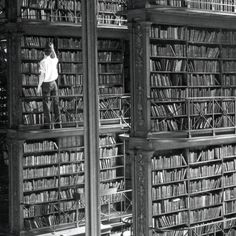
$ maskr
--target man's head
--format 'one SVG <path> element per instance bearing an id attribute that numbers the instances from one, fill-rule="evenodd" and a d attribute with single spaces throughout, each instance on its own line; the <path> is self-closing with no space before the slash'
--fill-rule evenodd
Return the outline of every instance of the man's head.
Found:
<path id="1" fill-rule="evenodd" d="M 44 51 L 44 53 L 46 56 L 50 56 L 51 52 L 52 52 L 50 47 L 48 46 L 47 46 Z"/>

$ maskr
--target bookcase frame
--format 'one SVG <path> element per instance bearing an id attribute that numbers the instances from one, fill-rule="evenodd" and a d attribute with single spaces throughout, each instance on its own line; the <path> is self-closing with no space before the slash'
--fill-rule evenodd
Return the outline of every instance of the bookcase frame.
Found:
<path id="1" fill-rule="evenodd" d="M 98 63 L 97 54 L 97 37 L 101 39 L 116 40 L 122 42 L 127 40 L 127 26 L 101 25 L 97 25 L 97 17 L 95 13 L 97 1 L 81 1 L 82 5 L 82 18 L 81 22 L 69 22 L 65 21 L 61 22 L 36 19 L 22 19 L 21 14 L 22 0 L 14 1 L 7 1 L 7 13 L 8 19 L 7 23 L 0 27 L 0 31 L 6 33 L 8 44 L 8 108 L 9 119 L 6 131 L 10 163 L 9 166 L 10 186 L 9 201 L 10 221 L 10 231 L 16 235 L 35 235 L 49 232 L 54 230 L 59 231 L 69 227 L 74 227 L 76 223 L 55 226 L 29 230 L 28 232 L 23 229 L 23 206 L 22 202 L 23 190 L 23 167 L 21 162 L 23 150 L 22 146 L 24 142 L 30 142 L 34 140 L 55 139 L 72 136 L 84 135 L 85 157 L 85 187 L 85 202 L 90 202 L 84 206 L 86 214 L 83 223 L 79 222 L 80 229 L 88 235 L 110 235 L 112 226 L 122 231 L 125 224 L 121 221 L 124 214 L 118 214 L 112 218 L 116 220 L 114 224 L 110 224 L 111 217 L 107 215 L 105 219 L 101 219 L 99 180 L 99 151 L 98 138 L 100 134 L 113 133 L 116 135 L 127 131 L 128 123 L 122 121 L 113 126 L 113 123 L 100 126 L 98 104 L 98 81 L 93 79 L 98 77 L 97 72 Z M 57 39 L 64 38 L 68 38 L 81 39 L 82 47 L 82 60 L 84 80 L 83 88 L 84 110 L 84 122 L 77 126 L 67 126 L 59 129 L 44 129 L 34 126 L 29 127 L 22 125 L 22 109 L 20 99 L 22 96 L 22 91 L 21 68 L 21 62 L 31 60 L 23 59 L 21 41 L 22 37 L 32 37 L 53 38 L 57 55 L 60 55 L 61 51 L 57 44 Z M 129 94 L 123 94 L 120 99 L 125 99 L 125 104 L 129 106 Z M 125 197 L 126 193 L 131 198 L 131 188 L 129 184 L 129 189 L 122 192 Z M 124 72 L 122 70 L 122 86 L 124 86 L 124 80 L 129 75 L 124 76 Z M 128 109 L 121 112 L 127 113 Z M 122 55 L 124 50 L 122 47 Z M 129 120 L 129 116 L 125 117 Z M 125 177 L 125 170 L 123 174 Z"/>
<path id="2" fill-rule="evenodd" d="M 151 130 L 150 79 L 150 40 L 149 35 L 151 27 L 154 24 L 166 27 L 172 26 L 176 27 L 193 28 L 201 28 L 205 30 L 215 29 L 217 32 L 236 31 L 232 23 L 235 19 L 235 15 L 219 14 L 215 14 L 185 10 L 168 7 L 152 7 L 145 1 L 137 1 L 130 2 L 130 9 L 128 12 L 128 19 L 130 31 L 131 54 L 132 58 L 131 68 L 132 96 L 132 113 L 131 117 L 132 127 L 129 141 L 130 143 L 129 150 L 131 154 L 133 174 L 133 207 L 134 205 L 133 220 L 134 233 L 136 236 L 167 235 L 175 235 L 179 229 L 184 233 L 179 235 L 198 235 L 197 232 L 201 232 L 201 226 L 194 226 L 187 224 L 169 225 L 165 230 L 160 227 L 153 226 L 152 171 L 152 156 L 165 152 L 177 154 L 181 149 L 188 158 L 188 151 L 197 147 L 202 151 L 205 147 L 218 146 L 223 146 L 234 142 L 235 136 L 235 124 L 227 129 L 216 128 L 196 130 L 193 129 L 185 130 L 162 132 L 154 132 Z M 185 102 L 189 105 L 200 101 L 206 99 L 216 106 L 218 100 L 225 101 L 229 100 L 233 107 L 234 101 L 234 97 L 220 96 L 211 96 L 205 97 L 200 95 L 197 97 L 187 97 Z M 216 232 L 223 236 L 225 228 L 220 227 L 230 220 L 234 228 L 234 214 L 227 218 L 223 215 L 218 221 L 212 222 L 205 222 L 206 227 L 213 227 Z M 155 56 L 154 60 L 165 59 L 169 60 L 180 59 L 189 61 L 202 59 L 197 56 L 177 56 L 163 54 Z M 189 42 L 176 39 L 164 39 L 155 44 L 163 45 L 164 50 L 166 45 L 171 45 L 184 44 L 187 52 Z M 223 75 L 224 67 L 222 66 L 224 60 L 221 54 L 219 59 L 209 58 L 220 62 L 219 75 Z M 226 47 L 223 41 L 217 46 L 221 52 Z M 189 166 L 185 183 L 189 186 L 191 179 L 188 174 Z M 191 113 L 189 111 L 186 117 L 188 118 L 185 124 L 189 126 Z M 191 212 L 189 204 L 185 212 Z M 160 185 L 167 188 L 167 182 Z M 199 112 L 198 114 L 204 118 L 204 113 Z M 157 96 L 156 103 L 162 100 Z M 180 91 L 182 86 L 186 86 L 182 84 L 178 86 Z M 213 173 L 212 179 L 218 179 Z M 223 173 L 219 178 L 223 181 Z M 232 231 L 229 235 L 233 235 L 236 231 Z M 226 86 L 221 86 L 221 92 Z M 167 86 L 160 87 L 161 91 Z M 192 74 L 190 69 L 187 73 Z M 225 116 L 229 115 L 222 111 Z M 177 171 L 180 168 L 173 168 Z M 157 200 L 164 200 L 162 197 Z M 223 158 L 218 161 L 223 162 Z M 186 70 L 182 72 L 187 74 Z M 212 234 L 206 233 L 207 236 Z M 218 85 L 214 85 L 216 89 Z M 203 179 L 207 179 L 206 175 Z M 191 195 L 187 194 L 187 198 Z"/>

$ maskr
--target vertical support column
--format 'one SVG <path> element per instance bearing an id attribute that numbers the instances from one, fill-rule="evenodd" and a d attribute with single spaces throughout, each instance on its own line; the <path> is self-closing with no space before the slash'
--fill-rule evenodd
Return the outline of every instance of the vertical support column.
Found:
<path id="1" fill-rule="evenodd" d="M 7 81 L 8 86 L 7 91 L 8 89 L 8 112 L 9 122 L 8 127 L 11 128 L 17 128 L 20 123 L 21 123 L 22 119 L 21 107 L 22 107 L 20 102 L 21 90 L 22 80 L 21 82 L 20 67 L 21 67 L 20 62 L 20 54 L 21 56 L 20 48 L 21 36 L 19 33 L 15 32 L 11 32 L 8 37 L 8 53 L 7 51 L 8 56 L 7 61 L 8 59 L 8 83 Z"/>
<path id="2" fill-rule="evenodd" d="M 8 145 L 9 165 L 9 184 L 10 186 L 9 193 L 10 215 L 9 213 L 10 228 L 11 232 L 15 235 L 20 235 L 20 233 L 23 229 L 23 213 L 22 209 L 23 197 L 23 189 L 22 182 L 23 184 L 22 178 L 23 180 L 22 171 L 22 165 L 23 147 L 23 143 L 24 142 L 13 139 L 8 139 L 7 141 Z"/>
<path id="3" fill-rule="evenodd" d="M 152 152 L 146 151 L 140 151 L 142 150 L 134 151 L 133 149 L 132 153 L 133 179 L 133 228 L 135 236 L 151 236 L 152 234 L 150 227 L 152 226 L 152 206 L 151 201 L 152 203 L 151 196 L 151 158 Z"/>
<path id="4" fill-rule="evenodd" d="M 134 22 L 128 26 L 130 26 L 130 34 L 131 50 L 130 54 L 131 68 L 131 87 L 132 101 L 131 105 L 132 113 L 131 118 L 132 116 L 131 124 L 132 122 L 132 136 L 145 137 L 149 131 L 150 127 L 150 108 L 148 98 L 148 90 L 150 77 L 149 74 L 149 52 L 150 54 L 149 45 L 149 32 L 150 24 L 145 22 Z"/>
<path id="5" fill-rule="evenodd" d="M 85 93 L 84 98 L 85 140 L 86 172 L 86 194 L 85 192 L 86 200 L 86 236 L 100 235 L 100 226 L 99 181 L 99 150 L 98 129 L 99 125 L 98 98 L 98 83 L 97 60 L 97 25 L 96 12 L 97 0 L 82 0 L 82 35 L 83 47 L 84 89 Z"/>

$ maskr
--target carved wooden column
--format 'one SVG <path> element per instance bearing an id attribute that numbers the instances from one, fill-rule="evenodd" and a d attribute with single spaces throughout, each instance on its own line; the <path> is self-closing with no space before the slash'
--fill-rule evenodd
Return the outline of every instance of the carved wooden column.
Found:
<path id="1" fill-rule="evenodd" d="M 139 150 L 133 150 L 131 152 L 133 164 L 133 215 L 133 228 L 135 236 L 147 236 L 151 235 L 150 227 L 152 224 L 152 212 L 149 210 L 152 209 L 151 204 L 151 160 L 152 152 Z"/>
<path id="2" fill-rule="evenodd" d="M 148 87 L 149 75 L 149 66 L 150 62 L 148 61 L 150 50 L 148 46 L 150 24 L 145 22 L 134 22 L 130 24 L 131 28 L 130 30 L 131 46 L 131 76 L 132 110 L 132 136 L 139 137 L 145 137 L 149 131 L 150 123 L 150 119 L 148 118 L 150 115 L 150 106 L 148 106 L 149 101 L 148 100 L 148 95 L 149 91 Z"/>
<path id="3" fill-rule="evenodd" d="M 20 159 L 19 158 L 23 152 L 23 142 L 18 140 L 9 138 L 7 141 L 8 145 L 9 165 L 9 177 L 10 175 L 9 181 L 10 189 L 9 193 L 10 211 L 9 222 L 10 220 L 10 228 L 11 232 L 15 235 L 19 235 L 19 231 L 23 230 L 23 220 L 24 219 L 23 214 L 22 205 L 19 205 L 19 203 L 23 203 L 23 187 L 21 181 L 19 181 L 23 179 L 22 172 L 22 160 Z M 20 154 L 16 156 L 16 153 Z"/>
<path id="4" fill-rule="evenodd" d="M 8 91 L 9 97 L 8 101 L 9 125 L 10 128 L 17 128 L 19 124 L 23 123 L 22 122 L 21 111 L 21 107 L 22 107 L 20 102 L 21 92 L 21 84 L 20 63 L 20 57 L 21 53 L 20 48 L 21 36 L 19 33 L 15 32 L 11 32 L 8 37 L 8 59 L 7 57 L 8 63 Z"/>

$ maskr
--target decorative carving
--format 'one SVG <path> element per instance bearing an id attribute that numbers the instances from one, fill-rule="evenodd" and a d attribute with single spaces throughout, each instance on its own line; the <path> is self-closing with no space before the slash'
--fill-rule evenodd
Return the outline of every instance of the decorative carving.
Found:
<path id="1" fill-rule="evenodd" d="M 145 211 L 145 165 L 142 154 L 140 152 L 137 157 L 137 197 L 138 195 L 137 204 L 139 206 L 137 212 L 138 216 L 137 223 L 137 231 L 139 234 L 139 236 L 145 236 L 145 220 L 146 216 Z"/>
<path id="2" fill-rule="evenodd" d="M 137 87 L 136 89 L 138 90 L 137 95 L 138 95 L 137 100 L 137 111 L 138 118 L 137 116 L 138 123 L 137 121 L 138 126 L 142 127 L 144 124 L 143 104 L 141 103 L 144 101 L 143 96 L 143 92 L 142 83 L 143 77 L 142 79 L 144 68 L 144 56 L 143 41 L 143 37 L 142 28 L 140 24 L 136 24 L 135 27 L 135 34 L 136 38 L 135 45 L 135 70 L 137 74 Z"/>

